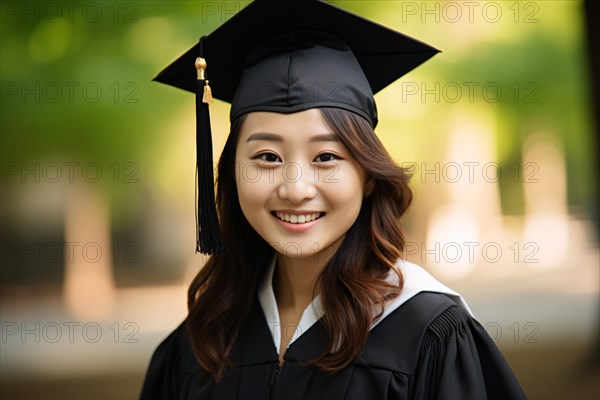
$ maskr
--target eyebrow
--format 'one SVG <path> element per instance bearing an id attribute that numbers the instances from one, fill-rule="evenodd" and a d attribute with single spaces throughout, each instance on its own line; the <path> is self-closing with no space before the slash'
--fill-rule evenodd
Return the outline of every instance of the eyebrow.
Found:
<path id="1" fill-rule="evenodd" d="M 338 142 L 340 141 L 337 135 L 333 133 L 326 133 L 328 134 L 323 134 L 312 136 L 309 141 L 310 142 L 325 142 L 334 141 Z"/>
<path id="2" fill-rule="evenodd" d="M 257 141 L 271 141 L 282 142 L 284 141 L 282 136 L 270 133 L 253 133 L 247 138 L 246 142 Z"/>
<path id="3" fill-rule="evenodd" d="M 284 138 L 279 135 L 271 133 L 260 133 L 253 133 L 247 138 L 246 142 L 255 141 L 268 141 L 283 142 Z M 337 135 L 333 133 L 328 133 L 326 134 L 321 134 L 312 136 L 309 140 L 309 142 L 325 142 L 334 141 L 338 142 L 340 141 Z"/>

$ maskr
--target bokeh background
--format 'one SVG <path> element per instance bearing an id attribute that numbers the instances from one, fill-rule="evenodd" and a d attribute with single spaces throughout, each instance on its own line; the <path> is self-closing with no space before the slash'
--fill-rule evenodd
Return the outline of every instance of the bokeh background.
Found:
<path id="1" fill-rule="evenodd" d="M 194 100 L 192 94 L 151 82 L 156 73 L 248 3 L 234 1 L 107 1 L 91 2 L 2 1 L 0 26 L 1 126 L 1 397 L 34 399 L 136 399 L 153 349 L 186 315 L 186 286 L 207 258 L 194 252 Z M 432 44 L 444 52 L 376 95 L 381 121 L 376 132 L 397 161 L 412 169 L 416 200 L 404 223 L 408 236 L 407 259 L 426 266 L 435 276 L 464 295 L 477 316 L 508 359 L 530 399 L 599 399 L 599 292 L 597 107 L 595 102 L 598 64 L 586 19 L 586 5 L 578 1 L 385 1 L 334 1 L 336 5 Z M 215 159 L 220 154 L 229 126 L 227 104 L 217 101 L 211 106 Z"/>

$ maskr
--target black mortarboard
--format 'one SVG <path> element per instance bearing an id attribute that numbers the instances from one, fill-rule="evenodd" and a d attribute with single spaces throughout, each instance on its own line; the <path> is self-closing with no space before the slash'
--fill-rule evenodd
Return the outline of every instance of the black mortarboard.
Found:
<path id="1" fill-rule="evenodd" d="M 255 0 L 207 36 L 202 36 L 198 43 L 161 72 L 154 80 L 196 93 L 197 115 L 197 156 L 198 192 L 197 251 L 209 254 L 222 252 L 224 248 L 215 208 L 211 134 L 208 107 L 212 97 L 231 103 L 231 120 L 251 111 L 269 111 L 290 113 L 316 107 L 337 107 L 356 113 L 370 122 L 374 128 L 377 123 L 377 113 L 373 95 L 438 52 L 435 48 L 385 27 L 318 0 Z"/>

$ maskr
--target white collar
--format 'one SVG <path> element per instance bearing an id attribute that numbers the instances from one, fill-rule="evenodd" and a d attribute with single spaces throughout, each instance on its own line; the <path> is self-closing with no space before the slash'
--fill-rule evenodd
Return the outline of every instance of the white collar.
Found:
<path id="1" fill-rule="evenodd" d="M 272 282 L 277 255 L 275 255 L 269 265 L 264 279 L 259 289 L 259 301 L 268 324 L 277 350 L 277 354 L 280 354 L 281 331 L 279 314 L 277 304 L 272 285 Z M 322 305 L 320 295 L 317 295 L 309 305 L 305 309 L 298 324 L 295 328 L 292 326 L 286 329 L 286 334 L 291 336 L 288 347 L 324 315 L 324 311 Z"/>
<path id="2" fill-rule="evenodd" d="M 403 260 L 399 260 L 396 265 L 400 270 L 404 279 L 404 284 L 400 295 L 386 304 L 384 312 L 381 317 L 372 324 L 371 329 L 372 329 L 391 313 L 411 298 L 422 292 L 438 292 L 446 295 L 471 315 L 473 314 L 463 297 L 457 292 L 449 288 L 440 282 L 424 269 L 420 266 Z M 394 273 L 390 272 L 386 280 L 398 285 L 398 276 Z"/>
<path id="3" fill-rule="evenodd" d="M 404 303 L 419 293 L 427 291 L 442 293 L 446 295 L 458 305 L 464 308 L 468 313 L 472 315 L 470 308 L 460 294 L 447 287 L 436 279 L 420 266 L 400 259 L 395 265 L 400 269 L 404 278 L 404 285 L 400 295 L 386 304 L 384 312 L 381 317 L 372 324 L 371 329 Z M 281 332 L 278 308 L 272 285 L 272 282 L 277 256 L 275 254 L 269 265 L 264 279 L 259 288 L 259 301 L 268 324 L 278 355 L 280 352 Z M 320 295 L 317 295 L 304 311 L 298 324 L 295 329 L 291 325 L 285 334 L 291 335 L 288 347 L 324 315 L 324 311 Z M 389 273 L 387 281 L 398 284 L 398 276 L 394 273 Z"/>

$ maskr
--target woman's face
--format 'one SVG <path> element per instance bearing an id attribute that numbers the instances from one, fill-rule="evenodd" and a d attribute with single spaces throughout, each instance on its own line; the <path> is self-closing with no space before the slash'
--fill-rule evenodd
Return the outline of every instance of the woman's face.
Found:
<path id="1" fill-rule="evenodd" d="M 326 249 L 337 249 L 346 233 L 358 216 L 364 196 L 366 176 L 364 169 L 352 158 L 345 147 L 328 127 L 317 108 L 291 114 L 267 112 L 255 112 L 248 114 L 242 127 L 236 150 L 236 182 L 241 208 L 247 220 L 257 233 L 282 255 L 295 259 L 313 256 Z"/>

